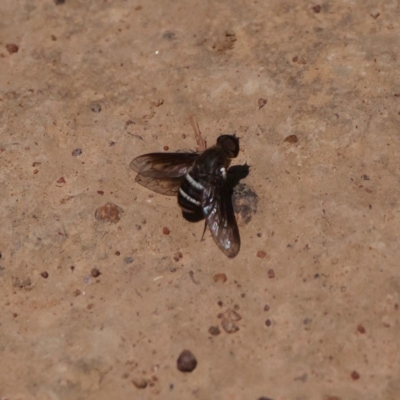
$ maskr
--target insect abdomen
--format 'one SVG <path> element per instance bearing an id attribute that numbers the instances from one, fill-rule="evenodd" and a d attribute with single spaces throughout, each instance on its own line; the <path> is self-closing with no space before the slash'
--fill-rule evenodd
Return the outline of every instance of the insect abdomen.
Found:
<path id="1" fill-rule="evenodd" d="M 204 188 L 189 172 L 183 180 L 178 193 L 178 203 L 184 212 L 189 213 L 198 213 L 202 212 L 201 202 Z"/>

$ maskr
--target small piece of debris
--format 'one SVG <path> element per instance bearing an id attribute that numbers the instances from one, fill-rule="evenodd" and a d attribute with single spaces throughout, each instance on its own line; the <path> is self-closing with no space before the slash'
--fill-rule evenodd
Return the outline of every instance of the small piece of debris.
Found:
<path id="1" fill-rule="evenodd" d="M 21 280 L 17 277 L 13 277 L 12 279 L 12 283 L 13 287 L 23 288 L 23 284 Z"/>
<path id="2" fill-rule="evenodd" d="M 272 399 L 267 397 L 261 396 L 263 397 L 258 398 L 258 400 L 274 400 Z"/>
<path id="3" fill-rule="evenodd" d="M 259 98 L 258 100 L 258 104 L 259 110 L 264 107 L 267 103 L 267 100 L 263 98 Z"/>
<path id="4" fill-rule="evenodd" d="M 321 7 L 320 5 L 316 5 L 312 7 L 313 11 L 316 13 L 320 13 L 321 11 Z"/>
<path id="5" fill-rule="evenodd" d="M 269 311 L 270 309 L 270 307 L 267 303 L 264 307 L 264 311 Z"/>
<path id="6" fill-rule="evenodd" d="M 91 107 L 92 112 L 98 113 L 101 112 L 101 105 L 96 103 L 97 104 L 93 104 Z"/>
<path id="7" fill-rule="evenodd" d="M 43 278 L 47 279 L 49 276 L 48 272 L 46 271 L 45 271 L 40 274 Z"/>
<path id="8" fill-rule="evenodd" d="M 81 148 L 77 148 L 72 151 L 72 156 L 76 157 L 82 154 L 82 150 Z"/>
<path id="9" fill-rule="evenodd" d="M 91 271 L 91 275 L 95 278 L 101 275 L 101 273 L 97 268 L 93 268 Z"/>
<path id="10" fill-rule="evenodd" d="M 295 135 L 291 135 L 287 136 L 284 140 L 284 142 L 288 143 L 293 144 L 298 142 L 298 137 Z"/>
<path id="11" fill-rule="evenodd" d="M 226 274 L 222 273 L 219 273 L 214 275 L 213 279 L 215 283 L 225 283 L 227 281 L 227 277 Z"/>
<path id="12" fill-rule="evenodd" d="M 181 259 L 182 259 L 183 256 L 181 252 L 177 252 L 174 256 L 173 258 L 175 262 L 177 262 Z"/>
<path id="13" fill-rule="evenodd" d="M 269 269 L 267 274 L 268 278 L 273 279 L 271 278 L 275 278 L 275 273 L 273 269 Z"/>
<path id="14" fill-rule="evenodd" d="M 191 269 L 189 272 L 189 275 L 191 279 L 193 282 L 194 283 L 197 285 L 200 283 L 194 278 L 194 273 Z"/>
<path id="15" fill-rule="evenodd" d="M 82 291 L 78 289 L 76 289 L 73 293 L 76 297 L 82 294 Z"/>
<path id="16" fill-rule="evenodd" d="M 104 205 L 96 209 L 95 213 L 95 217 L 97 221 L 116 223 L 119 221 L 122 215 L 123 211 L 123 209 L 116 205 L 110 202 L 109 202 Z"/>
<path id="17" fill-rule="evenodd" d="M 302 57 L 295 56 L 292 58 L 292 62 L 305 65 L 306 63 L 307 65 L 307 61 Z"/>
<path id="18" fill-rule="evenodd" d="M 133 263 L 134 260 L 133 257 L 126 257 L 124 260 L 124 261 L 126 264 L 130 264 Z"/>
<path id="19" fill-rule="evenodd" d="M 211 335 L 216 336 L 220 334 L 221 333 L 219 327 L 217 326 L 211 326 L 208 331 Z"/>
<path id="20" fill-rule="evenodd" d="M 266 257 L 266 252 L 261 250 L 257 252 L 257 257 L 262 259 Z"/>
<path id="21" fill-rule="evenodd" d="M 170 231 L 168 227 L 163 227 L 163 234 L 165 235 L 169 235 L 170 233 Z"/>
<path id="22" fill-rule="evenodd" d="M 19 49 L 19 47 L 15 44 L 6 44 L 6 48 L 9 53 L 10 54 L 17 53 Z"/>
<path id="23" fill-rule="evenodd" d="M 271 326 L 271 320 L 269 319 L 267 319 L 265 323 L 265 324 L 267 327 Z"/>
<path id="24" fill-rule="evenodd" d="M 184 372 L 191 372 L 196 368 L 197 364 L 197 362 L 196 358 L 190 350 L 184 350 L 179 356 L 177 360 L 177 367 L 179 371 Z"/>
<path id="25" fill-rule="evenodd" d="M 54 0 L 54 3 L 57 5 L 61 5 L 65 3 L 65 0 Z"/>
<path id="26" fill-rule="evenodd" d="M 66 183 L 65 178 L 64 177 L 60 177 L 57 181 L 58 184 Z"/>
<path id="27" fill-rule="evenodd" d="M 161 99 L 156 100 L 158 101 L 153 101 L 152 104 L 153 106 L 157 107 L 161 106 L 164 102 L 164 100 L 160 98 Z"/>
<path id="28" fill-rule="evenodd" d="M 146 379 L 142 377 L 136 377 L 132 379 L 132 382 L 136 388 L 141 389 L 143 389 L 147 387 L 147 383 L 148 384 Z"/>

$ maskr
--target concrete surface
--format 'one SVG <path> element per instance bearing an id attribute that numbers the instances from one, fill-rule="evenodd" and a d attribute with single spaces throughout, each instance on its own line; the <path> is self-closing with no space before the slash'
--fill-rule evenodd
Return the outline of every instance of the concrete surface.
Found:
<path id="1" fill-rule="evenodd" d="M 253 1 L 57 0 L 1 0 L 0 5 L 0 179 L 1 183 L 0 232 L 0 399 L 159 399 L 388 400 L 400 399 L 400 272 L 399 265 L 400 171 L 399 164 L 400 82 L 399 78 L 400 8 L 399 1 Z M 235 132 L 241 139 L 241 152 L 235 164 L 251 164 L 251 174 L 242 182 L 252 195 L 250 218 L 238 217 L 242 241 L 241 253 L 232 261 L 223 255 L 208 235 L 200 242 L 203 225 L 185 222 L 174 199 L 155 194 L 136 184 L 128 163 L 136 156 L 145 152 L 197 148 L 189 117 L 194 114 L 209 145 L 221 134 Z M 198 365 L 191 373 L 177 370 L 177 359 L 184 349 L 192 351 Z"/>

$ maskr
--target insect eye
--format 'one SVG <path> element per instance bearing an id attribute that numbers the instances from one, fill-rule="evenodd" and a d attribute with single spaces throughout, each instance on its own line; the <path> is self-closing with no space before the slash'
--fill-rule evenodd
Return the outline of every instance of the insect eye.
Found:
<path id="1" fill-rule="evenodd" d="M 232 135 L 222 135 L 217 139 L 217 143 L 231 159 L 237 157 L 239 150 L 239 140 L 236 136 Z"/>

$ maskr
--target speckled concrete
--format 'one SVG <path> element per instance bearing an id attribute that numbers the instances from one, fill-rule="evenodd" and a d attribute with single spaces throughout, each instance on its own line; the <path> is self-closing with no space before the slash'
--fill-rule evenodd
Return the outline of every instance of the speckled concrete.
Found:
<path id="1" fill-rule="evenodd" d="M 0 254 L 0 399 L 159 399 L 388 400 L 400 399 L 400 249 L 400 171 L 399 164 L 400 82 L 399 78 L 400 8 L 399 1 L 329 1 L 318 4 L 307 1 L 141 1 L 129 0 L 54 1 L 2 0 L 0 4 Z M 203 224 L 189 224 L 181 216 L 175 199 L 155 194 L 137 184 L 129 163 L 134 157 L 145 152 L 197 148 L 189 118 L 193 114 L 210 146 L 220 134 L 236 132 L 241 139 L 241 152 L 235 163 L 251 165 L 250 175 L 242 182 L 259 198 L 250 221 L 238 216 L 243 248 L 237 257 L 230 261 L 215 245 L 209 234 L 200 242 Z M 191 374 L 178 371 L 176 361 L 185 348 L 196 356 L 197 367 Z M 107 202 L 118 206 L 108 222 L 94 216 Z"/>

